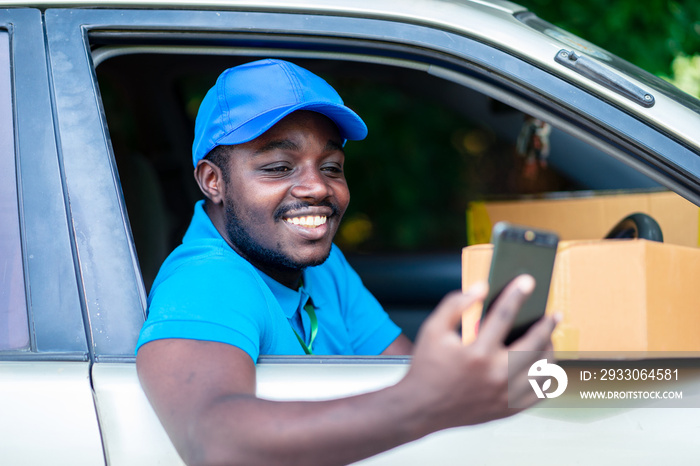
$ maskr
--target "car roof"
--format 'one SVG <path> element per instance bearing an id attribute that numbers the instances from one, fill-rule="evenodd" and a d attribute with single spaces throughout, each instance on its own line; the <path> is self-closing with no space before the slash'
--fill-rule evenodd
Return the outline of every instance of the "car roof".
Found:
<path id="1" fill-rule="evenodd" d="M 0 5 L 17 6 L 28 6 L 40 8 L 59 7 L 108 7 L 151 8 L 157 7 L 166 8 L 178 8 L 189 7 L 193 8 L 264 7 L 277 9 L 292 8 L 305 8 L 317 11 L 322 9 L 333 10 L 340 8 L 354 9 L 358 11 L 365 11 L 370 10 L 374 7 L 382 7 L 386 4 L 399 5 L 403 7 L 394 11 L 398 13 L 409 13 L 413 10 L 419 9 L 423 11 L 426 6 L 439 9 L 453 5 L 458 8 L 468 5 L 485 7 L 510 13 L 523 10 L 522 6 L 506 0 L 363 0 L 260 0 L 253 1 L 247 0 L 102 0 L 45 0 L 41 1 L 19 0 L 2 0 Z"/>
<path id="2" fill-rule="evenodd" d="M 593 93 L 681 140 L 700 151 L 700 140 L 697 136 L 697 126 L 700 122 L 700 101 L 676 89 L 666 82 L 565 31 L 538 19 L 525 8 L 511 2 L 502 0 L 197 0 L 130 0 L 80 1 L 46 0 L 42 1 L 0 0 L 0 6 L 11 7 L 51 8 L 208 9 L 239 11 L 257 11 L 334 14 L 344 16 L 406 22 L 428 26 L 468 36 L 517 56 L 539 68 L 545 69 Z M 556 62 L 555 57 L 563 50 L 575 51 L 654 96 L 654 104 L 651 108 L 643 106 L 606 86 Z M 527 23 L 534 18 L 541 23 L 538 28 Z"/>

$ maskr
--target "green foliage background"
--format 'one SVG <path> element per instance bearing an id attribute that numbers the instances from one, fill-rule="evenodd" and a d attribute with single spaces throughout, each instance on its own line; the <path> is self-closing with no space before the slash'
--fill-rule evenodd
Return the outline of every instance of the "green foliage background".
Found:
<path id="1" fill-rule="evenodd" d="M 559 26 L 627 60 L 656 75 L 674 77 L 673 62 L 676 57 L 691 56 L 700 54 L 700 1 L 694 0 L 675 1 L 657 0 L 516 0 L 517 3 L 529 9 L 541 18 Z"/>

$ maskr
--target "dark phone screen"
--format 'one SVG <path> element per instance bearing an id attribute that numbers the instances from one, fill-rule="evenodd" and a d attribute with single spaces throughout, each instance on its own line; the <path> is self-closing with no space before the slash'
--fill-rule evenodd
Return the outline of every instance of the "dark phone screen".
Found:
<path id="1" fill-rule="evenodd" d="M 530 274 L 535 278 L 536 284 L 535 289 L 532 294 L 523 305 L 514 322 L 512 330 L 505 342 L 509 344 L 524 334 L 530 326 L 544 315 L 547 301 L 558 240 L 556 234 L 519 227 L 509 227 L 498 231 L 494 230 L 494 250 L 489 277 L 489 293 L 485 302 L 485 314 L 506 285 L 520 274 Z"/>

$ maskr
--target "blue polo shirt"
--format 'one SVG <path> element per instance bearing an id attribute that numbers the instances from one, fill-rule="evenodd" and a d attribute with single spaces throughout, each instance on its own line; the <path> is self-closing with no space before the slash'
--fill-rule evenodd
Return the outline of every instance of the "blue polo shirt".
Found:
<path id="1" fill-rule="evenodd" d="M 140 334 L 137 347 L 156 339 L 179 338 L 221 342 L 236 346 L 249 354 L 253 361 L 257 361 L 259 355 L 303 355 L 304 351 L 291 327 L 308 343 L 310 335 L 310 320 L 303 307 L 310 298 L 318 318 L 318 332 L 313 344 L 314 355 L 379 355 L 401 332 L 366 288 L 337 247 L 333 245 L 328 259 L 321 265 L 305 269 L 303 273 L 303 288 L 296 290 L 288 288 L 266 275 L 236 253 L 220 235 L 206 213 L 201 200 L 196 205 L 192 221 L 183 239 L 183 243 L 174 250 L 162 265 L 151 290 L 148 301 L 149 314 Z"/>

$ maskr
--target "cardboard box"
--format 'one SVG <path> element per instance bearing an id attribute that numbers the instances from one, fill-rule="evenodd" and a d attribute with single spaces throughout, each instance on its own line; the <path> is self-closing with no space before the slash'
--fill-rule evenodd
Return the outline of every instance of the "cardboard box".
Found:
<path id="1" fill-rule="evenodd" d="M 671 191 L 579 196 L 567 196 L 552 198 L 508 201 L 476 202 L 470 203 L 467 213 L 468 244 L 488 243 L 493 225 L 499 221 L 503 221 L 556 231 L 562 240 L 601 239 L 621 220 L 628 215 L 637 212 L 647 213 L 658 222 L 662 230 L 665 243 L 696 247 L 700 245 L 699 229 L 700 221 L 700 209 L 694 204 Z"/>
<path id="2" fill-rule="evenodd" d="M 556 351 L 700 351 L 700 290 L 697 283 L 700 272 L 700 249 L 643 240 L 595 240 L 560 242 L 546 313 L 562 312 L 563 320 L 555 331 L 553 340 Z M 467 288 L 477 280 L 487 280 L 492 250 L 491 244 L 466 247 L 463 251 L 463 289 Z M 475 315 L 480 313 L 470 309 L 463 321 L 463 334 L 466 342 L 474 337 Z"/>

